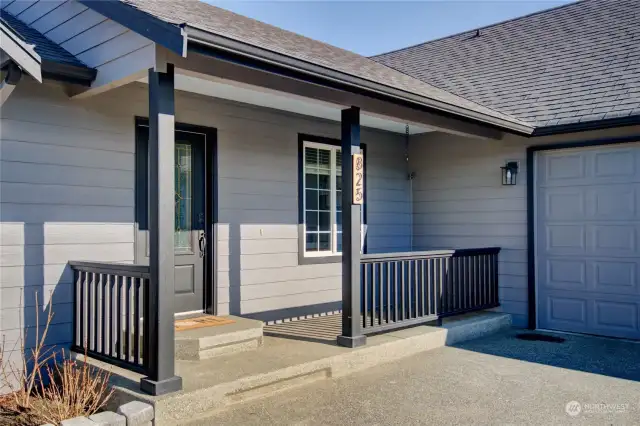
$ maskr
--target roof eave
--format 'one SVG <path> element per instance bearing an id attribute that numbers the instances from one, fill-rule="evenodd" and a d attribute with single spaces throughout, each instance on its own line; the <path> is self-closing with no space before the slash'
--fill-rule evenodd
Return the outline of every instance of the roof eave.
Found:
<path id="1" fill-rule="evenodd" d="M 97 74 L 97 70 L 92 68 L 84 67 L 63 63 L 45 60 L 42 64 L 42 72 L 43 78 L 89 87 L 95 79 Z"/>
<path id="2" fill-rule="evenodd" d="M 619 117 L 597 120 L 586 121 L 556 125 L 545 126 L 541 127 L 536 127 L 531 136 L 536 137 L 543 136 L 547 136 L 579 132 L 609 129 L 613 128 L 640 125 L 640 115 L 631 115 L 629 116 Z"/>
<path id="3" fill-rule="evenodd" d="M 190 26 L 185 26 L 184 30 L 188 38 L 188 42 L 203 45 L 263 62 L 267 64 L 282 67 L 301 72 L 308 75 L 347 85 L 356 88 L 431 109 L 441 113 L 453 115 L 493 126 L 515 133 L 525 135 L 531 135 L 535 129 L 531 126 L 513 122 L 494 117 L 397 89 L 327 68 L 261 48 L 224 37 Z"/>
<path id="4" fill-rule="evenodd" d="M 472 111 L 465 108 L 417 95 L 337 71 L 231 39 L 188 25 L 174 25 L 118 0 L 78 0 L 79 2 L 177 54 L 186 58 L 189 43 L 200 44 L 229 52 L 274 65 L 298 71 L 305 74 L 336 82 L 418 106 L 425 107 L 434 112 L 450 115 L 522 135 L 531 135 L 534 129 L 525 123 L 507 120 Z"/>
<path id="5" fill-rule="evenodd" d="M 8 27 L 4 25 L 3 21 L 0 21 L 0 48 L 9 58 L 23 69 L 26 73 L 30 75 L 39 82 L 42 82 L 41 60 L 40 56 L 36 53 L 33 45 L 27 43 L 19 37 Z"/>
<path id="6" fill-rule="evenodd" d="M 181 27 L 164 21 L 119 0 L 78 0 L 78 2 L 88 7 L 106 17 L 118 23 L 164 47 L 186 58 L 187 37 Z"/>

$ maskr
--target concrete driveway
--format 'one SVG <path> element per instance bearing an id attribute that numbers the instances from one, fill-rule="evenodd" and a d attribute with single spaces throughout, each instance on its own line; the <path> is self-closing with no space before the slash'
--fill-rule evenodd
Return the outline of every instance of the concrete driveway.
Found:
<path id="1" fill-rule="evenodd" d="M 328 380 L 273 395 L 268 398 L 239 405 L 206 419 L 193 419 L 189 425 L 363 425 L 454 424 L 468 425 L 502 424 L 553 425 L 579 424 L 608 425 L 640 425 L 640 344 L 613 340 L 567 335 L 555 335 L 567 339 L 562 343 L 518 340 L 515 335 L 524 331 L 512 331 L 450 347 L 442 348 L 336 380 Z"/>

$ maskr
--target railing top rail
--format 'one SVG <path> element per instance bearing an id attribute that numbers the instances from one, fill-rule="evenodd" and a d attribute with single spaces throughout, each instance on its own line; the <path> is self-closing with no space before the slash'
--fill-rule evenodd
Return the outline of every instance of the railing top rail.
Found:
<path id="1" fill-rule="evenodd" d="M 445 250 L 438 250 L 424 251 L 408 252 L 388 253 L 366 254 L 361 256 L 361 263 L 367 263 L 387 261 L 412 260 L 435 258 L 443 257 L 464 256 L 487 254 L 498 254 L 502 248 L 499 247 L 490 247 L 486 248 L 455 249 Z"/>
<path id="2" fill-rule="evenodd" d="M 92 273 L 99 273 L 149 279 L 150 277 L 150 270 L 149 266 L 110 262 L 100 262 L 78 261 L 70 261 L 69 264 L 72 269 Z"/>
<path id="3" fill-rule="evenodd" d="M 501 247 L 487 247 L 483 248 L 478 248 L 458 249 L 454 250 L 454 256 L 476 255 L 489 254 L 497 254 L 501 251 Z"/>

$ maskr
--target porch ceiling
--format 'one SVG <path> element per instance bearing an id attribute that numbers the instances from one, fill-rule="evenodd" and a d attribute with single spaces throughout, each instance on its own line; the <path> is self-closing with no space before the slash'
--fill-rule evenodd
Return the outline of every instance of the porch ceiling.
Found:
<path id="1" fill-rule="evenodd" d="M 219 78 L 207 79 L 181 73 L 181 70 L 176 70 L 175 83 L 175 89 L 187 92 L 264 107 L 340 122 L 341 118 L 341 111 L 348 106 L 308 98 L 229 80 Z M 387 117 L 379 116 L 363 111 L 361 115 L 361 125 L 367 127 L 374 128 L 404 134 L 406 124 L 409 124 L 409 134 L 415 134 L 425 133 L 435 130 L 421 124 L 391 119 Z M 138 80 L 143 83 L 148 83 L 148 78 Z"/>

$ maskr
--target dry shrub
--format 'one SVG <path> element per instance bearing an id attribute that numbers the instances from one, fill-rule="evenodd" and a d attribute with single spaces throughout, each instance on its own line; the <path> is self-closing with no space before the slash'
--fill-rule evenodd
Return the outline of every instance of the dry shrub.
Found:
<path id="1" fill-rule="evenodd" d="M 45 348 L 46 337 L 53 317 L 50 304 L 48 308 L 46 324 L 42 335 L 39 334 L 39 305 L 36 293 L 36 345 L 27 352 L 25 349 L 26 332 L 19 340 L 19 345 L 22 357 L 18 365 L 8 360 L 4 339 L 0 347 L 0 389 L 10 390 L 7 395 L 0 397 L 0 425 L 8 424 L 24 426 L 38 425 L 46 423 L 58 424 L 63 420 L 79 416 L 88 416 L 97 412 L 107 403 L 113 392 L 109 384 L 110 373 L 89 365 L 85 362 L 78 363 L 69 353 L 62 350 L 58 352 L 51 348 Z"/>
<path id="2" fill-rule="evenodd" d="M 39 402 L 40 406 L 36 415 L 40 422 L 57 424 L 63 420 L 80 416 L 88 416 L 95 413 L 105 405 L 113 393 L 113 389 L 110 389 L 109 382 L 110 373 L 91 366 L 84 362 L 78 363 L 74 360 L 66 357 L 63 350 L 62 361 L 46 367 L 48 386 L 42 386 L 39 393 Z"/>

